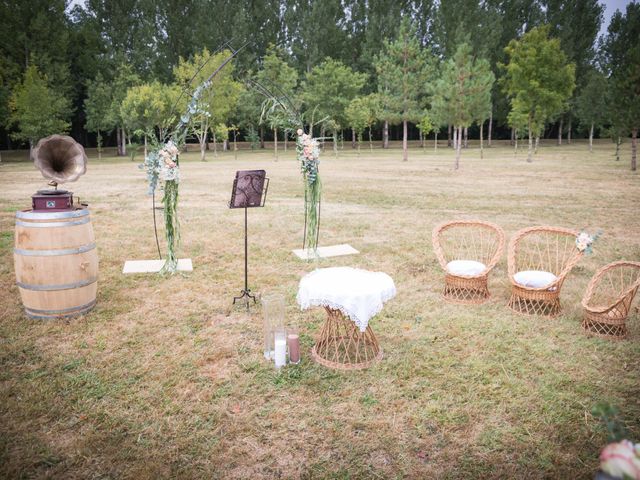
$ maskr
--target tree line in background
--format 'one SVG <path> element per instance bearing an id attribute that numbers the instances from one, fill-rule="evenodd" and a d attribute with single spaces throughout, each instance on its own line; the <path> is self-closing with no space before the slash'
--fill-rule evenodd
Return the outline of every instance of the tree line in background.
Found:
<path id="1" fill-rule="evenodd" d="M 366 131 L 370 149 L 375 135 L 387 148 L 391 131 L 403 140 L 403 160 L 407 160 L 407 140 L 445 133 L 456 154 L 456 168 L 470 134 L 480 139 L 481 149 L 497 137 L 528 140 L 528 161 L 542 138 L 557 135 L 559 145 L 577 132 L 589 137 L 589 149 L 595 135 L 612 137 L 618 147 L 624 138 L 632 137 L 632 170 L 636 168 L 637 131 L 640 124 L 640 4 L 633 2 L 614 14 L 605 37 L 598 39 L 603 7 L 595 0 L 449 0 L 445 1 L 413 0 L 237 0 L 89 0 L 72 8 L 66 0 L 0 1 L 0 15 L 6 25 L 0 32 L 0 111 L 3 147 L 23 146 L 51 133 L 70 132 L 85 145 L 117 144 L 121 156 L 134 139 L 143 143 L 176 120 L 189 101 L 182 92 L 207 77 L 228 55 L 218 47 L 247 45 L 233 62 L 222 71 L 200 99 L 192 115 L 191 134 L 200 145 L 203 159 L 209 141 L 224 143 L 241 138 L 258 147 L 267 139 L 284 141 L 285 149 L 292 130 L 284 116 L 262 109 L 263 98 L 249 80 L 291 100 L 314 135 L 331 137 L 336 151 L 340 141 L 350 138 L 358 150 Z"/>

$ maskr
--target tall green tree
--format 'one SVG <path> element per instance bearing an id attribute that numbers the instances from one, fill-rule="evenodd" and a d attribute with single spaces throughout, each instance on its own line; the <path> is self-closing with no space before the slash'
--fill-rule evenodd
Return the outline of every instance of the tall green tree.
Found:
<path id="1" fill-rule="evenodd" d="M 602 21 L 604 6 L 597 0 L 543 0 L 542 5 L 546 23 L 550 28 L 550 36 L 560 39 L 560 45 L 568 60 L 575 65 L 576 93 L 580 92 L 587 84 L 590 70 L 595 56 L 595 45 Z M 571 142 L 572 119 L 576 114 L 576 98 L 571 98 L 568 103 L 570 109 L 560 118 L 558 143 L 562 143 L 563 120 L 567 119 L 567 141 Z"/>
<path id="2" fill-rule="evenodd" d="M 637 139 L 640 126 L 640 3 L 631 3 L 627 5 L 625 15 L 618 11 L 612 17 L 604 44 L 605 64 L 610 74 L 610 104 L 613 123 L 621 130 L 631 133 L 632 142 L 631 155 L 631 170 L 635 171 L 637 167 Z"/>
<path id="3" fill-rule="evenodd" d="M 275 95 L 283 94 L 290 98 L 294 97 L 298 79 L 298 74 L 296 70 L 288 64 L 284 58 L 284 52 L 271 45 L 268 50 L 263 60 L 263 67 L 257 74 L 257 81 L 265 87 L 273 91 Z M 285 118 L 276 111 L 272 111 L 269 115 L 268 120 L 274 133 L 274 154 L 277 160 L 278 138 L 278 129 L 282 128 L 285 129 L 285 137 L 288 133 L 288 125 Z"/>
<path id="4" fill-rule="evenodd" d="M 350 102 L 355 98 L 362 88 L 366 79 L 365 74 L 355 72 L 349 67 L 338 61 L 328 58 L 323 63 L 311 70 L 306 76 L 302 90 L 302 97 L 306 107 L 307 116 L 324 119 L 325 124 L 333 133 L 334 152 L 337 156 L 338 131 L 348 126 L 348 121 L 346 115 L 346 109 Z"/>
<path id="5" fill-rule="evenodd" d="M 140 84 L 140 78 L 132 69 L 130 65 L 126 63 L 121 63 L 117 69 L 117 72 L 112 82 L 112 99 L 109 114 L 115 120 L 117 136 L 117 150 L 118 156 L 126 156 L 126 144 L 127 136 L 126 125 L 127 119 L 122 116 L 122 111 L 121 107 L 129 89 L 133 86 Z"/>
<path id="6" fill-rule="evenodd" d="M 112 132 L 116 125 L 116 119 L 112 114 L 111 107 L 113 92 L 110 84 L 106 83 L 101 74 L 98 74 L 94 80 L 89 82 L 87 89 L 87 97 L 84 102 L 85 114 L 86 121 L 85 126 L 88 131 L 97 133 L 97 142 L 98 158 L 102 159 L 103 134 Z"/>
<path id="7" fill-rule="evenodd" d="M 608 100 L 607 96 L 608 88 L 607 78 L 599 71 L 594 69 L 588 73 L 586 85 L 582 89 L 576 99 L 576 113 L 580 121 L 589 131 L 589 151 L 592 152 L 593 148 L 593 142 L 594 128 L 602 126 L 607 120 Z"/>
<path id="8" fill-rule="evenodd" d="M 575 87 L 575 65 L 568 62 L 558 39 L 549 38 L 549 28 L 545 26 L 535 28 L 523 35 L 521 39 L 511 41 L 505 50 L 510 60 L 504 67 L 503 90 L 510 99 L 511 112 L 515 112 L 513 116 L 521 117 L 526 116 L 529 141 L 528 162 L 532 162 L 533 146 L 533 138 L 538 139 L 546 122 L 556 118 L 566 110 L 568 101 Z"/>
<path id="9" fill-rule="evenodd" d="M 392 124 L 403 123 L 403 161 L 408 161 L 408 122 L 418 122 L 422 115 L 421 102 L 426 93 L 425 87 L 432 69 L 431 60 L 416 38 L 415 28 L 406 19 L 402 21 L 397 40 L 386 42 L 383 50 L 375 62 L 378 75 L 378 92 L 382 99 L 385 119 Z"/>
<path id="10" fill-rule="evenodd" d="M 191 131 L 198 138 L 202 161 L 206 161 L 206 142 L 209 131 L 219 124 L 227 124 L 236 105 L 242 90 L 242 85 L 233 79 L 233 62 L 231 62 L 219 71 L 210 83 L 204 86 L 204 92 L 200 95 L 196 113 L 194 111 L 191 118 Z M 189 92 L 206 81 L 223 63 L 231 54 L 227 49 L 213 55 L 206 48 L 196 54 L 189 60 L 180 59 L 179 65 L 174 69 L 176 79 L 181 88 Z"/>
<path id="11" fill-rule="evenodd" d="M 11 137 L 17 140 L 28 141 L 31 150 L 34 144 L 41 138 L 53 134 L 67 133 L 71 125 L 67 120 L 70 115 L 70 102 L 52 89 L 48 84 L 47 78 L 40 73 L 35 65 L 31 65 L 26 69 L 23 81 L 15 87 L 9 101 L 10 114 L 8 123 L 16 128 Z"/>
<path id="12" fill-rule="evenodd" d="M 366 96 L 354 98 L 347 107 L 346 112 L 347 120 L 357 138 L 358 144 L 358 156 L 360 153 L 360 147 L 365 129 L 369 129 L 369 140 L 370 150 L 372 150 L 371 131 L 372 125 L 376 122 L 379 115 L 379 99 L 377 94 L 370 94 Z"/>
<path id="13" fill-rule="evenodd" d="M 490 104 L 491 89 L 494 81 L 494 77 L 487 60 L 474 58 L 471 48 L 468 44 L 464 43 L 458 47 L 453 58 L 446 61 L 441 70 L 441 75 L 436 84 L 433 102 L 433 108 L 436 119 L 445 120 L 449 124 L 454 126 L 454 146 L 456 150 L 456 157 L 454 167 L 457 171 L 459 164 L 463 129 L 468 127 L 478 119 L 479 114 L 486 111 L 486 105 Z"/>

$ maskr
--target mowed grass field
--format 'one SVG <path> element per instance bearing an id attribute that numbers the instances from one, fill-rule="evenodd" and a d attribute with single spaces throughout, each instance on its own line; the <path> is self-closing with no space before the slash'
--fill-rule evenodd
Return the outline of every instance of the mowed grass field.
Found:
<path id="1" fill-rule="evenodd" d="M 226 153 L 202 163 L 195 152 L 183 155 L 179 211 L 182 229 L 180 256 L 193 259 L 194 272 L 165 278 L 155 275 L 124 276 L 121 272 L 126 259 L 153 259 L 157 256 L 144 172 L 128 159 L 90 159 L 87 173 L 71 189 L 90 205 L 100 260 L 98 303 L 90 315 L 66 321 L 37 322 L 24 317 L 14 275 L 12 253 L 15 210 L 29 208 L 31 194 L 46 184 L 30 162 L 4 162 L 0 173 L 0 478 L 295 478 L 559 478 L 593 478 L 607 432 L 590 410 L 601 401 L 617 407 L 630 438 L 640 441 L 640 318 L 635 307 L 630 319 L 630 340 L 615 342 L 585 337 L 580 327 L 582 294 L 596 269 L 612 260 L 640 260 L 640 175 L 629 170 L 629 144 L 624 144 L 621 162 L 615 162 L 613 144 L 604 141 L 590 154 L 585 143 L 542 147 L 533 164 L 507 146 L 488 148 L 482 161 L 476 147 L 463 151 L 460 171 L 453 171 L 454 150 L 411 149 L 409 162 L 402 163 L 400 149 L 355 152 L 348 147 L 335 159 L 329 147 L 320 159 L 324 190 L 320 245 L 350 243 L 361 254 L 305 263 L 290 252 L 302 245 L 303 187 L 292 149 L 275 161 L 271 151 Z M 516 315 L 505 306 L 510 292 L 505 254 L 489 279 L 494 300 L 482 306 L 453 305 L 442 301 L 443 276 L 431 246 L 431 231 L 440 222 L 457 218 L 482 219 L 502 225 L 508 238 L 520 228 L 542 224 L 603 231 L 592 255 L 584 258 L 567 278 L 562 291 L 563 314 L 554 320 Z M 314 364 L 309 353 L 325 317 L 321 308 L 301 313 L 295 300 L 299 278 L 316 268 L 345 265 L 386 272 L 394 279 L 399 293 L 371 323 L 385 353 L 382 362 L 366 371 L 341 373 Z M 265 168 L 271 181 L 266 207 L 249 211 L 250 287 L 258 293 L 283 292 L 287 301 L 286 323 L 301 330 L 303 361 L 278 371 L 262 357 L 262 320 L 260 308 L 231 308 L 231 300 L 243 286 L 243 211 L 226 208 L 236 169 Z"/>

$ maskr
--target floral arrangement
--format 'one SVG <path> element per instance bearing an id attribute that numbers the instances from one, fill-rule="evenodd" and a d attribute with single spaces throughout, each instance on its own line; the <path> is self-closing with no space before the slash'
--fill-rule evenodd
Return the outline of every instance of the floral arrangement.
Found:
<path id="1" fill-rule="evenodd" d="M 601 233 L 600 231 L 594 235 L 589 235 L 586 231 L 582 231 L 576 238 L 576 248 L 581 252 L 588 254 L 592 254 L 592 244 L 600 237 Z"/>
<path id="2" fill-rule="evenodd" d="M 305 228 L 303 244 L 303 248 L 309 248 L 316 252 L 318 241 L 321 193 L 321 183 L 318 170 L 320 150 L 318 140 L 307 134 L 306 135 L 301 128 L 297 130 L 297 138 L 296 147 L 297 157 L 300 162 L 301 171 L 305 185 Z"/>
<path id="3" fill-rule="evenodd" d="M 193 116 L 200 113 L 199 102 L 202 95 L 211 85 L 212 80 L 218 72 L 242 50 L 244 46 L 235 51 L 211 74 L 209 78 L 196 87 L 191 96 L 185 112 L 181 115 L 174 130 L 161 139 L 152 139 L 152 147 L 148 152 L 144 162 L 140 167 L 146 170 L 149 189 L 149 194 L 154 195 L 159 180 L 163 181 L 163 196 L 165 235 L 167 243 L 167 257 L 164 265 L 160 273 L 174 273 L 177 269 L 177 261 L 176 250 L 180 242 L 179 224 L 177 215 L 178 189 L 180 180 L 179 163 L 179 147 L 184 145 Z M 155 226 L 155 209 L 154 211 L 154 228 Z"/>
<path id="4" fill-rule="evenodd" d="M 616 479 L 625 479 L 640 480 L 640 444 L 634 444 L 628 440 L 622 440 L 621 442 L 613 443 L 606 446 L 602 451 L 600 455 L 600 467 L 601 471 Z"/>

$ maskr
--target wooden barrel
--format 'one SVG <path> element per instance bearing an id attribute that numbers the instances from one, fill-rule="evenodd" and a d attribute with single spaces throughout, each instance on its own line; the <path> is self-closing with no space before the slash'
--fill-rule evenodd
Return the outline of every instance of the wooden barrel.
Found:
<path id="1" fill-rule="evenodd" d="M 74 210 L 61 212 L 46 212 L 20 211 L 16 214 L 14 261 L 17 284 L 27 316 L 38 319 L 47 319 L 76 316 L 87 312 L 92 309 L 96 301 L 98 270 L 98 259 L 94 235 L 88 208 L 78 208 Z"/>

